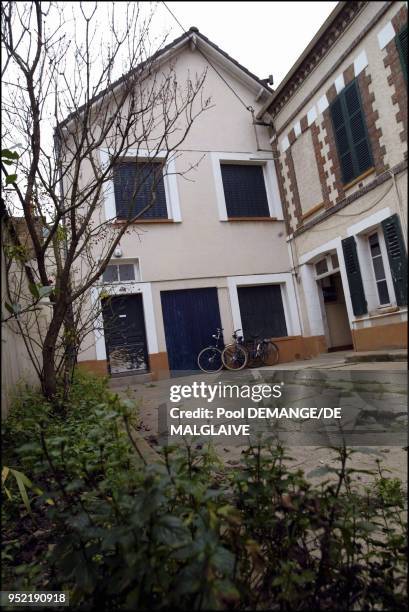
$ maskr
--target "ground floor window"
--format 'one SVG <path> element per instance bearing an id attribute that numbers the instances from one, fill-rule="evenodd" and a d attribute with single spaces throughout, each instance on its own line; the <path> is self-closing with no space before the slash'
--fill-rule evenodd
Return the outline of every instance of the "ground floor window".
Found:
<path id="1" fill-rule="evenodd" d="M 246 286 L 237 288 L 244 338 L 253 336 L 270 338 L 288 336 L 283 303 L 281 288 L 280 284 L 268 285 Z"/>
<path id="2" fill-rule="evenodd" d="M 390 298 L 387 283 L 383 258 L 379 239 L 378 232 L 375 232 L 368 237 L 371 256 L 375 279 L 380 305 L 385 305 L 390 303 Z"/>

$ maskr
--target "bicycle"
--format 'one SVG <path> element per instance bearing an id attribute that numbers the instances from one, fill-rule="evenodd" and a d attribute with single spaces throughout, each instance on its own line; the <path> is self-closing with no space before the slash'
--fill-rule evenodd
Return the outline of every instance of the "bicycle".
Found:
<path id="1" fill-rule="evenodd" d="M 212 338 L 216 339 L 215 345 L 208 346 L 201 350 L 197 358 L 197 363 L 199 367 L 203 372 L 210 373 L 214 373 L 219 371 L 223 368 L 222 355 L 222 351 L 219 347 L 219 343 L 222 337 L 223 328 L 217 328 L 216 334 L 212 334 Z"/>
<path id="2" fill-rule="evenodd" d="M 279 359 L 279 350 L 276 344 L 267 338 L 261 339 L 255 335 L 251 341 L 247 342 L 248 360 L 249 367 L 260 367 L 268 365 L 275 365 Z"/>
<path id="3" fill-rule="evenodd" d="M 243 330 L 237 329 L 232 333 L 233 342 L 225 347 L 221 356 L 223 365 L 229 370 L 242 370 L 247 364 L 249 355 L 247 349 L 243 345 L 243 336 L 239 336 L 238 332 Z"/>

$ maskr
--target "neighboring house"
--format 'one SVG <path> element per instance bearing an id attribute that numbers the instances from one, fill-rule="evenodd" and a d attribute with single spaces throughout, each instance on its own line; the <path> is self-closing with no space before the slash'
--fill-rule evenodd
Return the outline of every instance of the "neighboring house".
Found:
<path id="1" fill-rule="evenodd" d="M 6 418 L 13 401 L 18 395 L 21 386 L 29 385 L 35 388 L 40 386 L 40 380 L 33 359 L 39 365 L 41 361 L 40 351 L 37 343 L 41 344 L 41 339 L 48 324 L 50 311 L 48 304 L 37 304 L 37 310 L 20 315 L 18 319 L 11 318 L 9 310 L 6 305 L 17 303 L 24 309 L 31 301 L 32 297 L 29 291 L 27 278 L 23 267 L 12 258 L 12 253 L 16 248 L 16 242 L 29 253 L 32 248 L 32 243 L 23 217 L 9 217 L 6 209 L 2 205 L 1 214 L 1 235 L 2 239 L 1 260 L 1 276 L 2 282 L 1 299 L 2 327 L 1 414 L 2 418 Z M 30 346 L 31 358 L 26 346 Z M 22 334 L 29 336 L 25 339 Z M 12 238 L 11 231 L 16 238 Z"/>
<path id="2" fill-rule="evenodd" d="M 224 339 L 228 342 L 234 329 L 242 328 L 246 336 L 253 334 L 275 338 L 280 347 L 282 362 L 315 354 L 319 348 L 314 339 L 302 339 L 293 278 L 286 241 L 284 220 L 274 161 L 266 126 L 254 124 L 249 105 L 257 112 L 272 92 L 267 85 L 218 48 L 194 27 L 165 49 L 172 52 L 172 60 L 179 84 L 189 76 L 208 68 L 203 96 L 210 96 L 213 107 L 197 118 L 168 174 L 158 185 L 156 204 L 135 224 L 144 230 L 139 236 L 128 234 L 121 239 L 119 257 L 113 259 L 101 280 L 114 298 L 104 305 L 92 337 L 87 338 L 79 355 L 80 365 L 95 372 L 117 374 L 149 370 L 156 375 L 174 370 L 196 370 L 198 352 L 210 343 L 217 327 L 224 327 Z M 102 205 L 104 218 L 121 217 L 130 197 L 128 190 L 136 166 L 131 150 L 118 166 Z M 197 169 L 185 178 L 177 174 L 202 158 Z M 147 181 L 147 189 L 138 195 L 137 206 L 143 206 L 150 190 Z M 101 284 L 91 291 L 93 302 L 100 300 Z M 107 324 L 110 315 L 115 317 L 115 325 Z M 139 151 L 138 164 L 143 162 L 143 151 Z M 101 146 L 101 164 L 106 153 Z M 142 351 L 146 358 L 138 358 Z"/>
<path id="3" fill-rule="evenodd" d="M 259 119 L 273 120 L 274 130 L 270 141 L 275 152 L 280 191 L 286 220 L 288 248 L 296 275 L 303 337 L 317 340 L 323 350 L 353 346 L 357 351 L 406 347 L 407 330 L 407 211 L 407 2 L 340 2 L 258 115 Z"/>

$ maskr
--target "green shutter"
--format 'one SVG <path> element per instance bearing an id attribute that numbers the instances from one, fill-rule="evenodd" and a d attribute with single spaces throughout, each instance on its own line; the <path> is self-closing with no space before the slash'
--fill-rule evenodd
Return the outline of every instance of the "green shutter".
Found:
<path id="1" fill-rule="evenodd" d="M 402 69 L 407 82 L 408 68 L 408 30 L 407 25 L 400 33 L 396 35 L 395 39 L 397 47 L 399 52 Z"/>
<path id="2" fill-rule="evenodd" d="M 373 165 L 372 157 L 362 104 L 358 86 L 356 80 L 347 85 L 344 89 L 338 96 L 331 106 L 331 116 L 333 124 L 338 154 L 342 171 L 343 182 L 346 184 L 364 172 Z"/>
<path id="3" fill-rule="evenodd" d="M 395 214 L 382 221 L 383 231 L 388 255 L 390 268 L 396 297 L 397 305 L 402 306 L 408 304 L 407 295 L 408 288 L 407 275 L 407 257 L 406 250 L 401 229 L 400 220 L 397 214 Z"/>
<path id="4" fill-rule="evenodd" d="M 353 311 L 356 316 L 360 316 L 368 312 L 362 280 L 357 252 L 355 238 L 352 236 L 342 240 L 342 245 L 351 299 Z"/>

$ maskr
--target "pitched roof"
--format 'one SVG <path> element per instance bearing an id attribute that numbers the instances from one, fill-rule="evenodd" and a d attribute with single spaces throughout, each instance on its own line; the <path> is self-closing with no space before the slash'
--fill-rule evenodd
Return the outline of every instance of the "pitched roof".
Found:
<path id="1" fill-rule="evenodd" d="M 95 96 L 90 100 L 90 104 L 93 104 L 106 95 L 110 91 L 112 91 L 136 72 L 142 70 L 148 65 L 158 60 L 167 53 L 182 43 L 195 37 L 204 42 L 216 51 L 237 68 L 272 95 L 273 91 L 266 83 L 266 81 L 259 78 L 209 39 L 205 35 L 201 33 L 197 27 L 191 26 L 189 30 L 166 45 L 151 56 L 139 64 L 133 69 L 123 75 L 115 81 L 107 88 Z M 78 109 L 74 111 L 58 124 L 58 128 L 64 127 L 85 108 L 85 104 Z"/>

